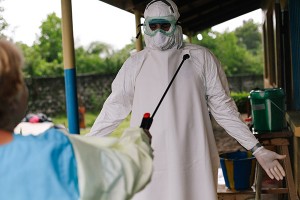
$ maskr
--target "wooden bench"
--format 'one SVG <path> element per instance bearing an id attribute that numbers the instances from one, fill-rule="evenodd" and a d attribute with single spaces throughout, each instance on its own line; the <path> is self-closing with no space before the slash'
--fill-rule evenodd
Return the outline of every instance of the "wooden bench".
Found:
<path id="1" fill-rule="evenodd" d="M 292 170 L 290 157 L 289 150 L 290 140 L 294 134 L 290 131 L 286 130 L 285 131 L 271 132 L 255 134 L 256 138 L 260 141 L 261 144 L 267 148 L 273 149 L 279 154 L 286 155 L 286 157 L 281 163 L 286 173 L 286 175 L 283 181 L 282 187 L 274 188 L 262 188 L 262 176 L 263 170 L 258 163 L 256 174 L 256 195 L 255 200 L 261 200 L 261 194 L 264 193 L 283 194 L 287 194 L 289 200 L 298 200 L 298 198 L 294 182 Z M 287 199 L 283 196 L 282 197 L 283 199 Z"/>
<path id="2" fill-rule="evenodd" d="M 255 190 L 235 191 L 230 190 L 226 188 L 218 187 L 218 200 L 245 200 L 250 199 L 261 200 L 262 198 L 262 194 L 272 194 L 278 196 L 277 200 L 278 199 L 287 199 L 286 196 L 290 200 L 299 200 L 297 195 L 292 172 L 289 150 L 290 140 L 293 135 L 291 131 L 286 130 L 277 132 L 258 133 L 260 134 L 255 133 L 256 137 L 260 142 L 266 148 L 273 150 L 280 154 L 286 155 L 286 157 L 281 163 L 286 173 L 284 180 L 279 182 L 279 187 L 267 188 L 262 187 L 264 171 L 257 162 L 255 185 Z"/>

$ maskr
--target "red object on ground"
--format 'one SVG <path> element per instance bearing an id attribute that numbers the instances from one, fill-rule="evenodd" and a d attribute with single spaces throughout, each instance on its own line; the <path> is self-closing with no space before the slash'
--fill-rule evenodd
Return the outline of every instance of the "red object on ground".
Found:
<path id="1" fill-rule="evenodd" d="M 86 110 L 84 106 L 79 106 L 79 110 L 78 108 L 79 112 L 79 124 L 80 128 L 86 128 L 85 121 L 85 114 Z"/>
<path id="2" fill-rule="evenodd" d="M 39 123 L 39 117 L 37 116 L 32 116 L 29 120 L 30 123 Z"/>

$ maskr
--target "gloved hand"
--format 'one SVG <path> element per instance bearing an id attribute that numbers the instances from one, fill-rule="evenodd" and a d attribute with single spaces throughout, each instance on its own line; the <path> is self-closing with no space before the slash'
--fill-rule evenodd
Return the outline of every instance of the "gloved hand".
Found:
<path id="1" fill-rule="evenodd" d="M 278 159 L 283 159 L 287 156 L 285 155 L 280 155 L 263 147 L 259 147 L 253 154 L 254 155 L 261 166 L 266 172 L 271 179 L 274 179 L 274 177 L 278 180 L 282 180 L 285 175 L 285 172 L 283 168 L 279 162 Z"/>

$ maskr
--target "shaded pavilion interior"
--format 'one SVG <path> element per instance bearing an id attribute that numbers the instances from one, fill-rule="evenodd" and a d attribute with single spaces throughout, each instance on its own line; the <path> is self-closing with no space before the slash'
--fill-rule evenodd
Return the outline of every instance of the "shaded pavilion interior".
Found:
<path id="1" fill-rule="evenodd" d="M 192 0 L 182 1 L 176 0 L 174 1 L 177 5 L 181 16 L 179 20 L 181 22 L 184 34 L 189 35 L 193 35 L 200 31 L 201 31 L 223 22 L 239 16 L 257 9 L 261 8 L 261 0 L 250 0 L 246 1 L 236 0 L 225 0 L 227 1 L 219 0 Z M 104 0 L 103 2 L 119 8 L 126 11 L 130 12 L 134 14 L 138 14 L 142 16 L 146 6 L 149 1 L 141 0 L 133 0 L 129 1 L 123 0 Z"/>
<path id="2" fill-rule="evenodd" d="M 199 32 L 221 23 L 257 9 L 261 9 L 263 18 L 262 22 L 262 26 L 264 61 L 264 88 L 283 88 L 285 92 L 286 112 L 286 119 L 289 131 L 293 133 L 290 151 L 294 180 L 297 193 L 299 198 L 300 188 L 300 159 L 300 80 L 300 0 L 246 0 L 187 0 L 183 1 L 177 0 L 173 0 L 177 5 L 181 15 L 179 21 L 181 22 L 184 34 L 189 37 L 193 36 Z M 111 5 L 134 14 L 136 21 L 136 25 L 140 24 L 140 21 L 143 16 L 144 9 L 149 1 L 141 0 L 103 0 L 101 1 Z M 142 36 L 136 42 L 136 49 L 141 51 L 142 47 Z M 138 34 L 140 28 L 135 28 Z"/>

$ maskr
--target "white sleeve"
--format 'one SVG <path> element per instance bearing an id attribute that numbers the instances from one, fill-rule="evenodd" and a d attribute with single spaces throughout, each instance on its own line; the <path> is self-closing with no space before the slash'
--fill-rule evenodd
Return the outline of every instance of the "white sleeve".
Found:
<path id="1" fill-rule="evenodd" d="M 149 139 L 143 131 L 143 129 L 137 128 L 127 128 L 124 132 L 121 138 L 103 137 L 87 137 L 68 134 L 75 153 L 78 173 L 78 177 L 80 196 L 81 200 L 89 199 L 108 200 L 117 200 L 130 199 L 136 193 L 143 189 L 150 181 L 153 169 L 152 162 L 152 149 L 149 143 Z"/>
<path id="2" fill-rule="evenodd" d="M 86 136 L 104 136 L 109 134 L 113 132 L 117 127 L 129 114 L 132 108 L 133 97 L 134 91 L 134 85 L 135 77 L 134 64 L 132 59 L 128 59 L 122 66 L 112 84 L 112 92 L 106 100 L 100 113 L 94 123 L 90 131 Z"/>
<path id="3" fill-rule="evenodd" d="M 206 92 L 208 104 L 211 113 L 218 123 L 221 126 L 225 129 L 227 133 L 237 140 L 242 146 L 248 150 L 254 147 L 258 142 L 258 141 L 249 129 L 247 125 L 243 121 L 240 114 L 234 101 L 230 96 L 228 84 L 226 76 L 218 60 L 214 56 L 213 54 L 207 51 L 205 56 L 205 60 Z"/>

